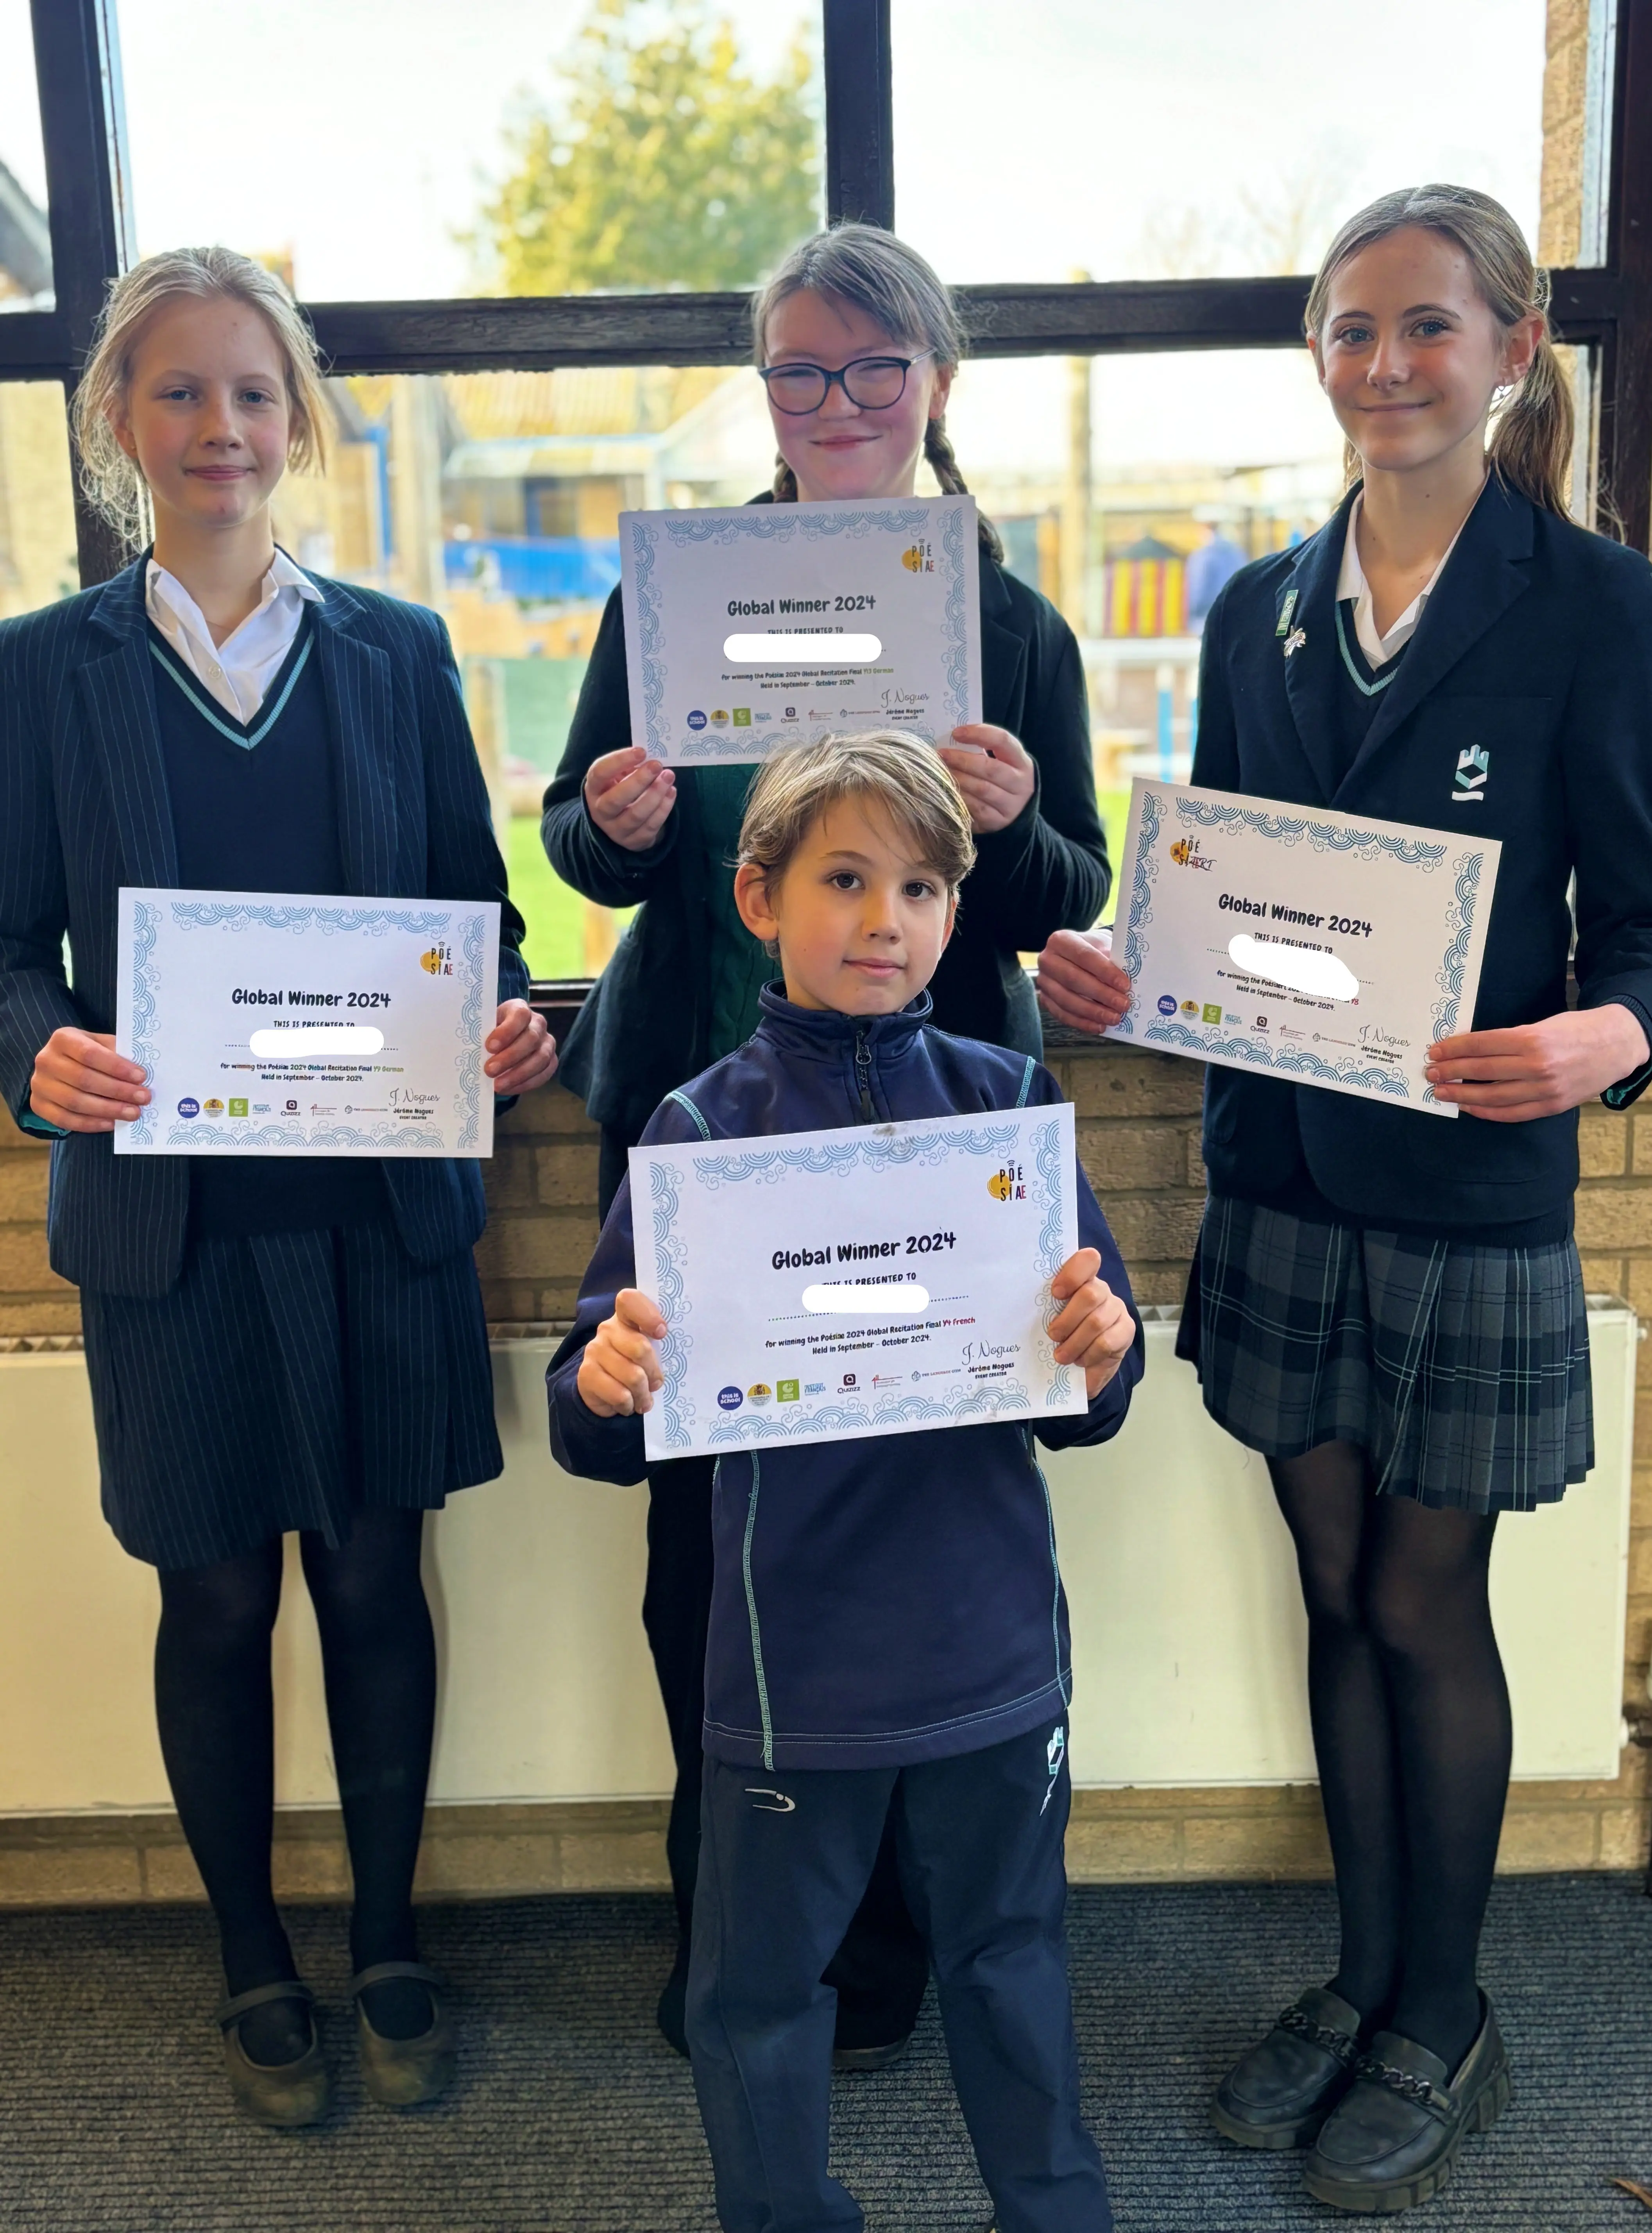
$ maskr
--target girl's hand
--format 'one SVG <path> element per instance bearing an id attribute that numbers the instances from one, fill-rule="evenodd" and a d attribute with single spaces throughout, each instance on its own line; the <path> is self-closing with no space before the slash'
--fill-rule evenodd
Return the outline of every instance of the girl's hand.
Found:
<path id="1" fill-rule="evenodd" d="M 586 811 L 599 830 L 625 850 L 641 851 L 652 847 L 674 804 L 674 773 L 670 767 L 649 756 L 643 747 L 634 745 L 597 758 L 588 771 L 582 791 Z"/>
<path id="2" fill-rule="evenodd" d="M 615 1313 L 602 1324 L 586 1348 L 576 1377 L 576 1388 L 588 1409 L 603 1418 L 648 1412 L 653 1394 L 664 1382 L 653 1342 L 665 1338 L 667 1329 L 656 1305 L 639 1290 L 623 1290 L 616 1296 Z"/>
<path id="3" fill-rule="evenodd" d="M 1049 1325 L 1057 1363 L 1083 1364 L 1088 1398 L 1092 1401 L 1115 1376 L 1135 1338 L 1135 1324 L 1126 1305 L 1097 1276 L 1101 1260 L 1097 1250 L 1081 1248 L 1061 1266 L 1051 1281 L 1051 1298 L 1062 1306 Z"/>
<path id="4" fill-rule="evenodd" d="M 1566 1011 L 1525 1026 L 1467 1032 L 1439 1041 L 1428 1049 L 1428 1077 L 1437 1097 L 1489 1122 L 1519 1123 L 1579 1107 L 1649 1060 L 1648 1036 L 1629 1009 L 1614 1001 L 1595 1008 Z"/>
<path id="5" fill-rule="evenodd" d="M 979 835 L 998 831 L 1014 821 L 1034 795 L 1036 782 L 1035 765 L 1021 743 L 1007 731 L 990 725 L 972 724 L 958 726 L 952 732 L 954 746 L 940 745 L 940 755 L 953 774 L 968 809 L 973 830 Z"/>
<path id="6" fill-rule="evenodd" d="M 115 1054 L 114 1034 L 89 1032 L 75 1027 L 60 1027 L 37 1055 L 29 1084 L 29 1103 L 35 1116 L 68 1132 L 111 1133 L 117 1123 L 134 1122 L 152 1097 L 144 1082 L 146 1073 L 140 1066 Z"/>
<path id="7" fill-rule="evenodd" d="M 1123 1020 L 1133 999 L 1133 981 L 1111 956 L 1111 931 L 1103 929 L 1083 933 L 1064 928 L 1054 934 L 1039 956 L 1036 987 L 1039 1005 L 1053 1019 L 1076 1029 L 1097 1034 Z"/>
<path id="8" fill-rule="evenodd" d="M 558 1067 L 556 1044 L 543 1019 L 524 999 L 515 999 L 498 1005 L 496 1026 L 484 1040 L 488 1055 L 484 1065 L 485 1073 L 491 1081 L 496 1096 L 519 1095 L 545 1084 Z"/>

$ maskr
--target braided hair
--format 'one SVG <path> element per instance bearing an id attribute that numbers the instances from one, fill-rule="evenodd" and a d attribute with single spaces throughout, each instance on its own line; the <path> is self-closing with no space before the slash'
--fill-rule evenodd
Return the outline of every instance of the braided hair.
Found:
<path id="1" fill-rule="evenodd" d="M 798 292 L 814 292 L 860 310 L 894 341 L 930 352 L 940 369 L 953 371 L 963 355 L 966 339 L 953 296 L 931 266 L 910 247 L 881 227 L 843 223 L 810 238 L 795 250 L 752 301 L 754 361 L 760 366 L 765 361 L 765 333 L 769 318 L 780 303 Z M 944 494 L 968 493 L 944 424 L 944 415 L 929 419 L 925 428 L 924 454 Z M 783 458 L 777 458 L 772 492 L 777 503 L 797 500 L 796 475 Z M 1003 544 L 990 520 L 979 515 L 979 541 L 996 563 L 1004 561 Z"/>

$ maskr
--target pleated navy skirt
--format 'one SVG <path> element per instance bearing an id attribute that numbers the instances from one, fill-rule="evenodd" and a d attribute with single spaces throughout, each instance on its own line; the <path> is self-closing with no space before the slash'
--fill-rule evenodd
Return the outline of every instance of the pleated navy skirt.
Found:
<path id="1" fill-rule="evenodd" d="M 1206 1206 L 1176 1349 L 1197 1365 L 1206 1410 L 1239 1442 L 1269 1457 L 1294 1457 L 1333 1439 L 1350 1442 L 1369 1453 L 1381 1491 L 1408 1496 L 1428 1507 L 1488 1513 L 1525 1510 L 1559 1500 L 1594 1462 L 1586 1305 L 1577 1248 L 1571 1240 L 1526 1247 L 1492 1247 L 1321 1223 L 1230 1198 L 1213 1197 Z"/>
<path id="2" fill-rule="evenodd" d="M 498 1476 L 504 1464 L 494 1418 L 491 1360 L 478 1277 L 468 1249 L 431 1266 L 413 1260 L 387 1221 L 343 1227 L 198 1240 L 175 1289 L 153 1300 L 82 1292 L 85 1345 L 101 1470 L 103 1512 L 120 1544 L 133 1557 L 168 1570 L 242 1556 L 289 1530 L 315 1530 L 334 1546 L 349 1537 L 354 1513 L 363 1507 L 439 1509 L 451 1492 Z"/>

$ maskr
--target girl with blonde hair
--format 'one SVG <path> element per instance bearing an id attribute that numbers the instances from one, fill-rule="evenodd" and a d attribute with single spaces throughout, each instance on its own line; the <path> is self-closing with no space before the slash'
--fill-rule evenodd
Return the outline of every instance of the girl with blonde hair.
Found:
<path id="1" fill-rule="evenodd" d="M 106 1516 L 125 1550 L 159 1570 L 156 1700 L 162 1751 L 181 1823 L 218 1924 L 226 1993 L 217 2015 L 234 2096 L 261 2123 L 300 2126 L 325 2113 L 330 2077 L 270 1888 L 273 1768 L 270 1639 L 281 1591 L 283 1533 L 296 1530 L 321 1635 L 329 1724 L 354 1882 L 351 1990 L 368 2093 L 392 2106 L 432 2099 L 452 2078 L 455 2036 L 439 1979 L 419 1962 L 410 1902 L 434 1718 L 435 1644 L 419 1571 L 424 1512 L 500 1470 L 485 1330 L 472 1252 L 485 1214 L 474 1162 L 114 1156 L 112 1135 L 151 1098 L 142 1069 L 114 1052 L 117 889 L 122 886 L 498 900 L 503 914 L 498 1009 L 485 1064 L 497 1094 L 520 1093 L 550 1077 L 555 1051 L 526 1001 L 527 974 L 446 630 L 434 613 L 305 571 L 275 544 L 270 501 L 288 465 L 320 462 L 327 406 L 310 333 L 283 283 L 245 257 L 216 246 L 149 257 L 115 283 L 75 406 L 86 490 L 131 544 L 153 516 L 153 544 L 109 583 L 0 627 L 0 1084 L 16 1120 L 53 1140 L 49 1222 L 52 1266 L 79 1286 Z"/>

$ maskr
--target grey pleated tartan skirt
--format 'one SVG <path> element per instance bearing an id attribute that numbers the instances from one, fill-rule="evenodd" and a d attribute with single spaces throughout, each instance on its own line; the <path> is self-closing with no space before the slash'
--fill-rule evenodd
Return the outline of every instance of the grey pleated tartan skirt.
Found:
<path id="1" fill-rule="evenodd" d="M 1206 1206 L 1176 1348 L 1197 1365 L 1206 1410 L 1240 1442 L 1268 1457 L 1292 1457 L 1333 1439 L 1351 1442 L 1369 1453 L 1381 1491 L 1409 1496 L 1427 1507 L 1489 1513 L 1525 1510 L 1559 1500 L 1594 1462 L 1586 1307 L 1578 1256 L 1571 1240 L 1527 1247 L 1486 1247 L 1309 1221 L 1232 1198 L 1213 1197 Z"/>
<path id="2" fill-rule="evenodd" d="M 242 1555 L 290 1530 L 315 1530 L 331 1545 L 348 1540 L 357 1507 L 439 1508 L 451 1491 L 497 1476 L 503 1464 L 493 1408 L 491 1357 L 478 1277 L 469 1249 L 430 1265 L 414 1260 L 387 1221 L 354 1227 L 199 1240 L 190 1250 L 180 1280 L 165 1297 L 136 1299 L 83 1292 L 85 1346 L 100 1457 L 103 1513 L 125 1550 L 160 1569 L 191 1567 Z"/>

